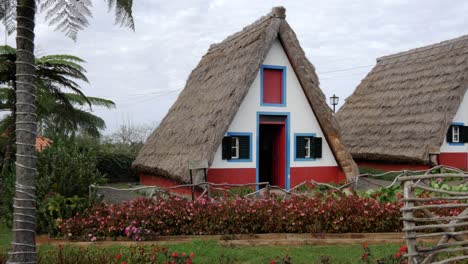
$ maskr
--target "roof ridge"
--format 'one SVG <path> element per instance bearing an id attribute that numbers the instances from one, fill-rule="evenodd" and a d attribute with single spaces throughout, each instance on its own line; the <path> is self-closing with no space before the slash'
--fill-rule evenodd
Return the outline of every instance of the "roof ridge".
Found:
<path id="1" fill-rule="evenodd" d="M 462 36 L 448 40 L 442 41 L 441 42 L 429 45 L 411 49 L 406 51 L 400 52 L 393 54 L 380 57 L 378 57 L 376 61 L 379 62 L 386 60 L 395 58 L 411 54 L 422 52 L 436 48 L 442 47 L 451 44 L 461 41 L 466 40 L 468 40 L 468 35 L 462 35 Z"/>
<path id="2" fill-rule="evenodd" d="M 208 52 L 209 53 L 215 50 L 219 47 L 245 34 L 256 28 L 265 22 L 271 19 L 272 18 L 277 18 L 284 19 L 285 17 L 285 8 L 283 7 L 273 7 L 271 11 L 267 14 L 261 17 L 252 23 L 250 25 L 246 26 L 239 31 L 231 35 L 230 35 L 222 41 L 221 42 L 210 45 Z"/>

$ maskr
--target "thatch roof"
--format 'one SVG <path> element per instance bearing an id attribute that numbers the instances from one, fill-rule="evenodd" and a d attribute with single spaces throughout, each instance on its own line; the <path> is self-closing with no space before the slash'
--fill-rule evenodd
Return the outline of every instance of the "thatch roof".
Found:
<path id="1" fill-rule="evenodd" d="M 285 19 L 285 8 L 276 6 L 273 11 L 220 43 L 212 45 L 188 78 L 186 86 L 159 126 L 151 135 L 139 153 L 133 165 L 140 172 L 172 178 L 184 182 L 189 182 L 188 161 L 207 159 L 211 164 L 216 151 L 258 72 L 275 39 L 279 38 L 302 86 L 331 147 L 336 159 L 348 178 L 352 178 L 357 172 L 357 168 L 349 153 L 345 150 L 340 141 L 336 122 L 332 115 L 330 108 L 326 104 L 325 97 L 319 87 L 319 82 L 313 66 L 307 59 L 304 52 L 300 46 L 295 34 Z"/>
<path id="2" fill-rule="evenodd" d="M 379 58 L 376 65 L 372 70 L 362 81 L 337 114 L 345 143 L 355 159 L 392 161 L 399 162 L 427 163 L 429 149 L 440 149 L 449 126 L 457 111 L 468 87 L 468 35 L 455 39 L 416 49 Z"/>

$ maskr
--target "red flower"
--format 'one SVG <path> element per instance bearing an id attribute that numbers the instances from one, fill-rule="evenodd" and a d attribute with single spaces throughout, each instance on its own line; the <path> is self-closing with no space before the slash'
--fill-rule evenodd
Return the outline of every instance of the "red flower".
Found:
<path id="1" fill-rule="evenodd" d="M 368 246 L 368 244 L 367 243 L 363 243 L 362 246 L 363 248 L 367 248 Z"/>
<path id="2" fill-rule="evenodd" d="M 120 258 L 122 257 L 122 254 L 117 254 L 115 257 L 115 258 L 117 261 L 121 259 Z"/>
<path id="3" fill-rule="evenodd" d="M 191 251 L 190 256 L 191 258 L 195 258 L 195 254 L 192 252 Z"/>
<path id="4" fill-rule="evenodd" d="M 362 259 L 366 260 L 367 258 L 368 260 L 369 255 L 367 253 L 363 253 L 362 255 Z"/>
<path id="5" fill-rule="evenodd" d="M 172 257 L 178 257 L 178 253 L 176 252 L 175 251 L 172 255 Z"/>
<path id="6" fill-rule="evenodd" d="M 401 257 L 401 253 L 399 252 L 398 251 L 395 255 L 395 258 L 399 259 Z"/>
<path id="7" fill-rule="evenodd" d="M 128 264 L 124 261 L 119 264 Z"/>
<path id="8" fill-rule="evenodd" d="M 187 264 L 193 264 L 192 260 L 190 259 L 188 259 Z"/>
<path id="9" fill-rule="evenodd" d="M 272 260 L 271 259 L 270 264 L 275 264 L 275 262 L 276 261 Z"/>
<path id="10" fill-rule="evenodd" d="M 407 246 L 404 245 L 400 247 L 399 252 L 407 252 Z"/>

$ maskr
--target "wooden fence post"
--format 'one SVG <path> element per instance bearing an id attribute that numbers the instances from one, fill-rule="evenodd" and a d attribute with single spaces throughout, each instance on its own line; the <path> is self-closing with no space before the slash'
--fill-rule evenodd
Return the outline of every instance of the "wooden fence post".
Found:
<path id="1" fill-rule="evenodd" d="M 409 259 L 408 257 L 409 264 L 417 264 L 417 256 L 412 256 L 412 254 L 416 254 L 417 252 L 416 232 L 414 231 L 405 231 L 406 240 L 407 244 Z M 415 227 L 415 222 L 411 220 L 414 219 L 413 210 L 405 210 L 403 213 L 403 218 L 405 219 L 403 222 L 405 229 L 411 229 Z M 412 187 L 413 181 L 409 180 L 404 182 L 403 190 L 404 194 L 404 198 L 407 199 L 413 198 Z M 404 201 L 404 208 L 413 207 L 415 202 L 410 201 Z M 406 177 L 406 170 L 405 175 Z"/>

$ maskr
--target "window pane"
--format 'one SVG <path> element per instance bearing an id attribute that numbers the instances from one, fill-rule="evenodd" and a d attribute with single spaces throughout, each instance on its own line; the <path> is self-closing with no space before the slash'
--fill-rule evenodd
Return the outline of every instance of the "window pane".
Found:
<path id="1" fill-rule="evenodd" d="M 458 126 L 454 126 L 452 127 L 453 137 L 453 142 L 459 142 L 459 128 Z"/>
<path id="2" fill-rule="evenodd" d="M 232 137 L 232 146 L 231 153 L 232 159 L 238 159 L 239 157 L 239 138 L 237 137 Z"/>
<path id="3" fill-rule="evenodd" d="M 306 137 L 308 138 L 305 138 L 305 158 L 310 158 L 310 141 L 311 143 L 310 137 Z"/>

